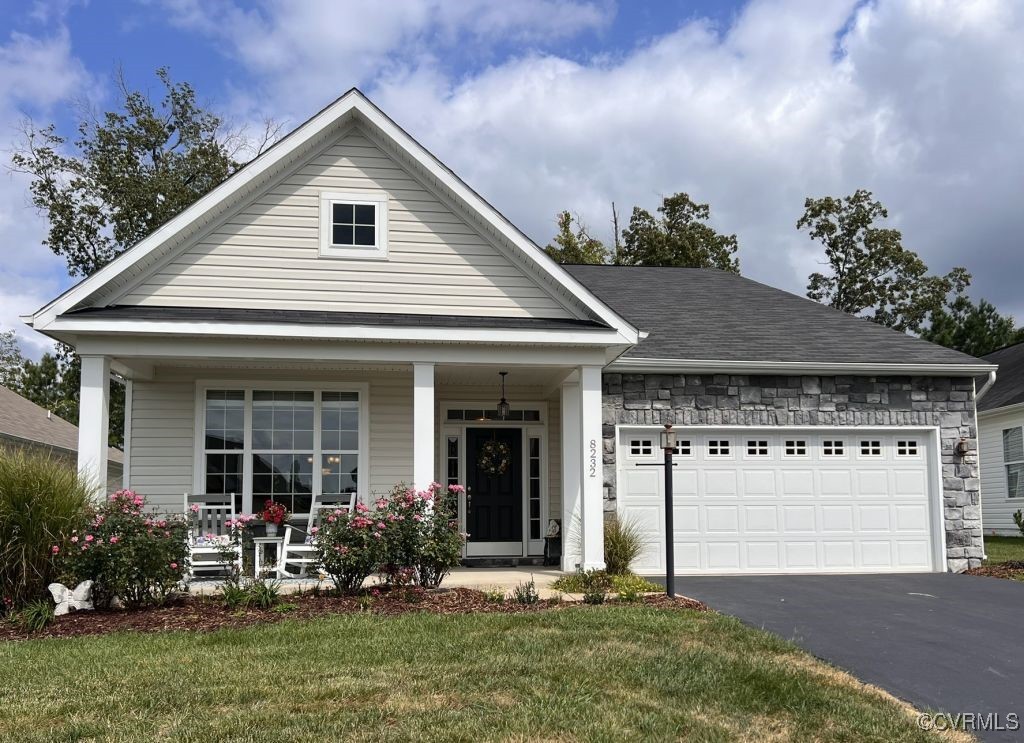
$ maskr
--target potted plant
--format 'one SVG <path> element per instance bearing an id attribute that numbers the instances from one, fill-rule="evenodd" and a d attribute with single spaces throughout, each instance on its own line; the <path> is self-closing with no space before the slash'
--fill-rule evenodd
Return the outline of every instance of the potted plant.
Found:
<path id="1" fill-rule="evenodd" d="M 290 515 L 284 505 L 276 502 L 272 498 L 265 501 L 262 518 L 265 523 L 267 536 L 272 537 L 277 535 L 278 527 L 288 520 Z"/>

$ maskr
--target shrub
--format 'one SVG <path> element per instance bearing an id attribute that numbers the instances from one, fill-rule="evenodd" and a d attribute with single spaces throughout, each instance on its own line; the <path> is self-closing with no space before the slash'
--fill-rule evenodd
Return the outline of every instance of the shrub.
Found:
<path id="1" fill-rule="evenodd" d="M 487 603 L 500 604 L 504 603 L 506 599 L 505 590 L 499 587 L 494 587 L 483 592 Z"/>
<path id="2" fill-rule="evenodd" d="M 244 608 L 248 603 L 248 591 L 246 586 L 235 580 L 226 580 L 223 585 L 221 591 L 222 601 L 227 609 L 232 610 Z"/>
<path id="3" fill-rule="evenodd" d="M 1024 514 L 1021 510 L 1017 510 L 1013 515 L 1014 521 L 1023 537 L 1024 535 Z"/>
<path id="4" fill-rule="evenodd" d="M 16 451 L 4 451 L 0 457 L 0 615 L 46 596 L 46 586 L 58 577 L 61 545 L 73 530 L 84 525 L 92 489 L 71 467 L 48 457 Z"/>
<path id="5" fill-rule="evenodd" d="M 445 487 L 435 482 L 427 490 L 418 491 L 399 484 L 388 497 L 379 497 L 373 510 L 360 502 L 352 513 L 336 509 L 318 529 L 313 542 L 317 549 L 318 568 L 332 579 L 339 590 L 350 592 L 358 590 L 365 578 L 376 571 L 381 572 L 389 585 L 400 586 L 415 582 L 426 588 L 435 588 L 459 561 L 464 537 L 458 530 L 456 500 L 460 486 Z"/>
<path id="6" fill-rule="evenodd" d="M 604 521 L 604 550 L 606 569 L 609 574 L 616 575 L 629 574 L 631 564 L 639 555 L 643 546 L 643 538 L 639 527 L 633 522 L 618 515 L 614 515 Z"/>
<path id="7" fill-rule="evenodd" d="M 597 581 L 606 582 L 611 591 L 619 594 L 632 593 L 661 592 L 663 588 L 642 577 L 631 574 L 623 575 L 609 575 L 606 571 L 593 570 L 585 572 L 581 571 L 573 574 L 561 576 L 552 584 L 552 588 L 569 593 L 584 593 Z"/>
<path id="8" fill-rule="evenodd" d="M 536 604 L 540 601 L 540 597 L 536 587 L 533 577 L 527 582 L 520 582 L 513 590 L 511 596 L 512 601 L 519 604 L 530 605 Z"/>
<path id="9" fill-rule="evenodd" d="M 265 610 L 271 609 L 278 604 L 280 597 L 280 584 L 278 580 L 268 581 L 257 580 L 250 584 L 248 588 L 248 605 L 257 608 Z"/>
<path id="10" fill-rule="evenodd" d="M 19 627 L 30 633 L 40 631 L 48 626 L 54 619 L 54 605 L 48 600 L 37 599 L 26 604 L 14 617 Z"/>
<path id="11" fill-rule="evenodd" d="M 93 597 L 97 606 L 109 607 L 116 597 L 128 608 L 160 604 L 177 589 L 188 568 L 187 523 L 182 517 L 163 518 L 144 514 L 144 498 L 129 489 L 116 492 L 93 512 L 90 522 L 83 530 L 74 532 L 67 541 L 65 553 L 65 566 L 74 583 L 89 579 L 93 580 Z"/>

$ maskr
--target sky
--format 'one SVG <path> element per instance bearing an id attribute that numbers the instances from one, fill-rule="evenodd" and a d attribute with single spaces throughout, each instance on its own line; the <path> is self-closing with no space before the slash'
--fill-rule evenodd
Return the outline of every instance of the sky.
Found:
<path id="1" fill-rule="evenodd" d="M 0 298 L 0 329 L 16 328 L 27 353 L 39 355 L 50 343 L 18 320 L 71 285 L 63 260 L 44 247 L 45 223 L 29 204 L 26 177 L 8 169 L 22 122 L 50 123 L 71 136 L 82 104 L 103 110 L 117 104 L 113 75 L 120 68 L 133 87 L 158 91 L 154 70 L 163 66 L 195 87 L 201 100 L 234 126 L 256 131 L 268 116 L 292 129 L 353 85 L 359 87 L 387 113 L 542 246 L 552 238 L 557 211 L 575 211 L 596 235 L 610 242 L 612 202 L 624 218 L 635 204 L 654 211 L 663 196 L 682 191 L 711 206 L 714 227 L 737 235 L 743 275 L 802 295 L 810 273 L 821 268 L 822 248 L 796 229 L 806 196 L 841 196 L 866 187 L 889 209 L 890 222 L 936 274 L 962 264 L 975 276 L 969 293 L 1024 321 L 1022 234 L 1024 227 L 1024 4 L 1016 0 L 755 0 L 749 2 L 569 0 L 404 0 L 353 2 L 335 0 L 0 0 L 0 164 Z"/>

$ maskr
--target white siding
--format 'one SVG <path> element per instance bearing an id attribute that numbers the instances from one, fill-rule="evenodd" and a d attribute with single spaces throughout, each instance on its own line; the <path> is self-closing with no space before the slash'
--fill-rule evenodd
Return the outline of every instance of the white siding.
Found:
<path id="1" fill-rule="evenodd" d="M 202 369 L 198 370 L 163 370 L 154 381 L 135 381 L 132 411 L 131 448 L 131 487 L 145 496 L 150 504 L 159 510 L 176 511 L 181 509 L 183 492 L 193 492 L 194 435 L 196 379 L 212 380 L 303 379 L 311 383 L 329 381 L 369 382 L 369 489 L 371 493 L 386 493 L 398 482 L 411 481 L 412 451 L 411 407 L 412 401 L 411 373 L 382 371 L 370 373 L 338 372 L 299 372 L 295 371 L 253 372 Z"/>
<path id="2" fill-rule="evenodd" d="M 106 299 L 111 303 L 166 306 L 241 307 L 313 310 L 571 318 L 572 314 L 498 249 L 357 129 L 340 135 L 329 146 L 240 209 L 217 222 L 157 270 L 120 296 Z M 319 191 L 386 191 L 389 198 L 389 260 L 319 258 Z"/>
<path id="3" fill-rule="evenodd" d="M 982 526 L 986 534 L 1017 536 L 1021 535 L 1012 518 L 1014 511 L 1024 509 L 1024 498 L 1007 498 L 1007 485 L 1002 446 L 1002 430 L 1024 425 L 1024 410 L 1007 413 L 979 417 L 979 451 L 981 470 L 982 512 Z"/>

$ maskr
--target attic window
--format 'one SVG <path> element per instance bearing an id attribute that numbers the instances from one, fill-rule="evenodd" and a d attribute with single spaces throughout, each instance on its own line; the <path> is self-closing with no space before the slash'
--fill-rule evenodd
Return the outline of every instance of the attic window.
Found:
<path id="1" fill-rule="evenodd" d="M 320 194 L 320 255 L 324 257 L 341 258 L 386 259 L 388 255 L 387 240 L 387 196 L 379 193 L 346 193 L 326 192 Z"/>

